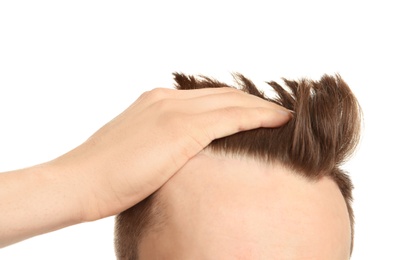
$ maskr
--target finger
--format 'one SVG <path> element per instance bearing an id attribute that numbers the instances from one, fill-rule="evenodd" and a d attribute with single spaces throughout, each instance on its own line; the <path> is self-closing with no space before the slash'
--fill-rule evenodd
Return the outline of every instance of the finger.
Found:
<path id="1" fill-rule="evenodd" d="M 222 87 L 218 88 L 206 88 L 190 90 L 173 90 L 174 92 L 173 93 L 176 98 L 183 98 L 187 99 L 200 97 L 210 95 L 228 93 L 233 93 L 238 92 L 244 93 L 244 92 L 238 89 L 230 87 Z"/>
<path id="2" fill-rule="evenodd" d="M 173 101 L 173 103 L 175 110 L 181 111 L 192 114 L 196 114 L 219 109 L 230 107 L 234 107 L 253 108 L 262 107 L 271 109 L 280 110 L 286 111 L 287 109 L 273 102 L 268 101 L 253 95 L 252 95 L 240 91 L 236 92 L 228 92 L 212 94 L 205 95 L 188 99 L 179 100 Z M 166 101 L 171 102 L 170 99 Z"/>
<path id="3" fill-rule="evenodd" d="M 236 93 L 243 92 L 239 90 L 232 88 L 223 87 L 221 88 L 209 88 L 189 90 L 180 90 L 161 88 L 156 88 L 149 91 L 143 93 L 131 106 L 132 107 L 136 106 L 140 109 L 143 109 L 158 102 L 176 100 L 182 100 L 201 97 L 209 95 L 213 95 L 227 93 Z"/>
<path id="4" fill-rule="evenodd" d="M 234 134 L 238 132 L 264 127 L 269 128 L 278 127 L 288 122 L 292 118 L 292 114 L 287 111 L 273 109 L 261 107 L 250 108 L 238 107 L 226 107 L 228 108 L 219 109 L 198 115 L 192 116 L 197 120 L 196 124 L 202 128 L 206 133 L 206 140 L 203 141 L 205 145 L 209 144 L 212 140 Z"/>
<path id="5" fill-rule="evenodd" d="M 164 88 L 155 88 L 142 94 L 145 96 L 148 96 L 152 101 L 156 101 L 169 98 L 174 99 L 186 99 L 199 97 L 209 95 L 226 93 L 241 92 L 243 91 L 234 88 L 223 87 L 219 88 L 207 88 L 188 90 L 180 90 Z"/>

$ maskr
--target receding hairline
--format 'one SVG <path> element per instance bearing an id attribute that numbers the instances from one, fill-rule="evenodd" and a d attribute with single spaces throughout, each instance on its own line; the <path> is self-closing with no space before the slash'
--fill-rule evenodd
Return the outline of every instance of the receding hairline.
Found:
<path id="1" fill-rule="evenodd" d="M 176 212 L 182 216 L 187 213 L 182 210 L 178 205 L 192 205 L 189 203 L 192 203 L 188 194 L 194 194 L 194 198 L 207 197 L 205 190 L 205 187 L 212 187 L 208 185 L 208 180 L 210 185 L 212 177 L 224 179 L 226 177 L 225 182 L 221 182 L 216 186 L 221 185 L 216 189 L 222 190 L 223 185 L 229 183 L 227 180 L 231 177 L 233 177 L 233 173 L 238 174 L 237 177 L 241 176 L 246 175 L 246 171 L 240 171 L 240 173 L 236 172 L 235 164 L 241 162 L 242 162 L 253 170 L 250 175 L 254 175 L 253 183 L 257 183 L 261 184 L 260 180 L 254 176 L 265 176 L 270 180 L 277 181 L 285 187 L 287 186 L 283 183 L 289 184 L 292 182 L 293 186 L 290 185 L 286 187 L 294 187 L 297 185 L 305 186 L 307 191 L 311 187 L 312 194 L 314 194 L 310 197 L 304 196 L 298 198 L 304 198 L 304 204 L 300 205 L 314 205 L 312 208 L 321 203 L 315 196 L 315 194 L 321 194 L 322 198 L 327 198 L 324 200 L 336 202 L 330 207 L 328 203 L 328 208 L 331 208 L 328 212 L 331 212 L 334 206 L 335 205 L 342 205 L 337 209 L 338 215 L 336 215 L 342 219 L 338 222 L 333 218 L 332 226 L 332 230 L 336 230 L 340 227 L 344 228 L 344 220 L 347 220 L 349 227 L 349 233 L 347 233 L 348 238 L 346 239 L 347 243 L 351 243 L 351 231 L 350 222 L 346 208 L 346 203 L 344 197 L 341 195 L 340 190 L 337 184 L 333 179 L 328 176 L 323 176 L 318 180 L 314 179 L 310 179 L 298 174 L 294 173 L 289 169 L 285 167 L 280 164 L 278 165 L 266 163 L 262 161 L 256 160 L 252 158 L 231 156 L 220 156 L 217 154 L 205 153 L 205 156 L 209 154 L 210 162 L 206 160 L 195 159 L 191 167 L 189 164 L 187 168 L 180 170 L 184 170 L 179 177 L 174 178 L 175 183 L 169 183 L 171 188 L 164 187 L 163 195 L 167 194 L 168 195 L 172 193 L 174 188 L 178 187 L 186 187 L 185 184 L 190 184 L 190 192 L 188 188 L 185 192 L 178 193 L 178 191 L 169 197 L 174 196 L 182 199 L 176 203 L 175 206 L 171 206 L 166 213 L 162 214 L 171 218 L 172 214 Z M 141 240 L 140 245 L 143 245 L 139 248 L 142 249 L 141 253 L 146 253 L 151 247 L 152 240 L 153 241 L 160 238 L 160 229 L 156 229 L 155 231 L 149 231 Z M 275 193 L 271 190 L 260 189 L 258 194 L 259 198 L 264 198 L 270 196 L 281 195 L 281 192 L 289 192 L 287 195 L 292 193 L 288 191 L 292 189 L 289 188 L 289 190 L 280 190 Z M 161 205 L 165 205 L 169 203 L 168 198 L 160 195 L 158 199 L 162 199 Z M 224 202 L 219 202 L 218 206 L 212 207 L 214 210 L 218 207 L 223 207 L 220 205 L 229 205 L 228 202 L 221 200 Z M 292 204 L 288 203 L 286 209 L 291 211 L 296 212 L 296 208 L 289 206 Z M 263 175 L 262 169 L 266 168 L 270 171 L 271 175 Z M 209 177 L 200 184 L 199 182 L 200 176 L 207 176 L 208 173 Z M 226 193 L 228 198 L 234 192 L 242 193 L 239 187 L 235 192 L 232 188 L 232 193 Z M 198 187 L 198 193 L 196 193 L 196 185 L 202 186 L 204 190 L 204 194 Z M 308 216 L 313 219 L 314 217 L 317 218 L 322 216 L 321 214 L 311 217 L 314 214 L 309 214 Z M 167 229 L 161 236 L 167 237 L 169 232 Z M 325 211 L 326 207 L 317 206 L 318 209 Z M 344 247 L 347 245 L 342 243 L 340 247 L 343 253 Z M 242 207 L 249 212 L 252 212 L 250 207 Z M 258 205 L 271 205 L 264 201 Z M 249 192 L 249 198 L 254 199 L 257 195 L 250 197 L 250 189 L 246 192 Z M 274 179 L 275 173 L 278 176 L 283 176 L 283 180 L 279 177 Z M 215 195 L 208 196 L 214 198 L 220 197 Z M 192 228 L 187 224 L 185 228 L 189 229 Z M 218 169 L 218 165 L 223 165 L 223 167 L 219 167 L 219 171 L 215 171 Z M 342 233 L 342 239 L 345 239 L 344 234 L 346 233 Z M 211 201 L 214 199 L 209 200 L 209 205 L 212 205 Z M 338 201 L 342 201 L 341 204 L 336 204 Z M 194 212 L 194 207 L 191 207 L 192 212 Z M 292 213 L 292 216 L 297 216 L 297 214 Z M 174 224 L 174 219 L 169 222 Z M 212 168 L 211 165 L 215 165 L 216 168 Z M 175 225 L 179 227 L 179 225 L 182 221 Z M 287 248 L 281 248 L 281 250 L 287 250 Z M 222 160 L 223 161 L 219 164 L 218 160 Z M 228 190 L 234 186 L 229 186 Z M 273 205 L 273 200 L 269 202 Z M 272 218 L 270 223 L 274 223 Z M 155 244 L 160 244 L 159 240 Z M 249 181 L 246 185 L 253 182 Z M 230 172 L 225 175 L 224 172 Z M 278 186 L 277 191 L 278 189 L 283 186 Z M 200 164 L 196 164 L 198 160 Z M 181 179 L 181 183 L 177 182 Z M 162 193 L 161 189 L 158 193 Z M 165 228 L 164 224 L 161 228 Z M 237 169 L 242 169 L 239 166 Z M 191 184 L 190 180 L 194 181 Z M 243 185 L 247 182 L 242 182 Z M 339 240 L 344 242 L 346 240 Z M 334 190 L 331 189 L 335 186 Z M 303 195 L 309 194 L 308 192 Z M 258 207 L 262 209 L 262 206 Z M 210 208 L 208 212 L 211 212 Z M 213 212 L 217 212 L 217 209 Z M 172 228 L 170 230 L 175 231 Z M 168 241 L 165 238 L 164 241 Z M 284 176 L 288 177 L 287 179 Z M 256 166 L 260 165 L 260 167 Z M 282 181 L 281 183 L 278 181 Z M 246 187 L 250 187 L 250 185 Z M 314 197 L 314 199 L 310 198 Z M 237 179 L 241 180 L 240 178 Z M 279 203 L 275 204 L 278 205 Z M 301 213 L 302 211 L 298 212 Z"/>

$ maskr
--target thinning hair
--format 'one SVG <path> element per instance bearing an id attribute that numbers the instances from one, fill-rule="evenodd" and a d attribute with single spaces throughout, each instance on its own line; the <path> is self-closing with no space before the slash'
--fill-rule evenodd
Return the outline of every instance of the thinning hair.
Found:
<path id="1" fill-rule="evenodd" d="M 238 86 L 243 91 L 282 106 L 293 111 L 294 118 L 286 124 L 278 128 L 261 128 L 237 133 L 230 136 L 215 140 L 206 148 L 216 153 L 240 155 L 247 156 L 266 163 L 279 163 L 309 180 L 317 180 L 323 177 L 329 177 L 337 184 L 345 200 L 351 225 L 351 234 L 352 238 L 351 251 L 353 247 L 354 229 L 354 214 L 351 206 L 353 185 L 347 173 L 339 167 L 352 155 L 359 141 L 361 122 L 361 110 L 357 100 L 349 87 L 338 74 L 333 76 L 323 75 L 319 81 L 307 79 L 291 80 L 283 79 L 286 88 L 273 81 L 267 82 L 273 89 L 276 94 L 273 98 L 266 97 L 250 80 L 240 74 L 233 74 Z M 137 254 L 139 244 L 145 234 L 162 223 L 160 216 L 160 201 L 155 193 L 138 204 L 118 215 L 116 222 L 115 244 L 118 259 L 138 259 Z M 175 83 L 176 89 L 185 90 L 207 88 L 234 87 L 205 76 L 189 76 L 174 72 Z"/>

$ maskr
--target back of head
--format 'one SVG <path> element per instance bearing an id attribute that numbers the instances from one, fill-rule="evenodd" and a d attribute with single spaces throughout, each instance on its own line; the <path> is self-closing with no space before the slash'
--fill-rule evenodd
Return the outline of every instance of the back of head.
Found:
<path id="1" fill-rule="evenodd" d="M 340 167 L 353 152 L 359 140 L 361 115 L 360 108 L 356 99 L 348 86 L 339 75 L 331 76 L 325 75 L 318 81 L 303 79 L 296 81 L 283 79 L 287 88 L 281 86 L 275 82 L 267 82 L 275 91 L 277 97 L 269 98 L 256 88 L 252 82 L 240 74 L 236 74 L 235 78 L 242 91 L 281 105 L 293 111 L 294 115 L 293 119 L 283 126 L 279 128 L 268 129 L 264 128 L 242 132 L 223 138 L 215 140 L 206 148 L 215 153 L 229 154 L 249 157 L 265 163 L 278 163 L 309 180 L 317 180 L 323 177 L 329 177 L 337 184 L 345 200 L 349 215 L 351 225 L 352 243 L 353 241 L 353 211 L 351 207 L 352 192 L 352 185 L 348 176 Z M 116 224 L 116 251 L 119 259 L 137 259 L 137 246 L 145 234 L 151 229 L 163 224 L 163 220 L 160 216 L 160 201 L 153 195 L 119 215 Z M 182 90 L 206 88 L 232 87 L 205 76 L 196 77 L 175 73 L 176 88 Z"/>

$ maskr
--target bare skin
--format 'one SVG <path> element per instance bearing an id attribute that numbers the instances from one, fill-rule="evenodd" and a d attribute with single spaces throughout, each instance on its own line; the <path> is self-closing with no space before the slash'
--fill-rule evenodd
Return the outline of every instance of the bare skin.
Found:
<path id="1" fill-rule="evenodd" d="M 262 127 L 277 127 L 287 122 L 291 117 L 290 113 L 283 108 L 237 90 L 226 88 L 181 91 L 168 89 L 157 89 L 144 93 L 126 110 L 104 126 L 77 148 L 51 161 L 28 168 L 0 174 L 0 248 L 31 237 L 83 222 L 96 220 L 117 214 L 137 203 L 158 189 L 184 165 L 214 139 L 242 131 Z"/>
<path id="2" fill-rule="evenodd" d="M 350 222 L 345 202 L 336 184 L 330 178 L 323 178 L 314 182 L 305 179 L 278 164 L 268 165 L 246 158 L 235 158 L 217 155 L 204 151 L 191 160 L 158 191 L 163 218 L 160 227 L 148 233 L 139 246 L 140 259 L 162 259 L 173 260 L 194 259 L 201 260 L 222 259 L 241 260 L 245 259 L 318 260 L 342 260 L 349 259 L 351 238 Z"/>

